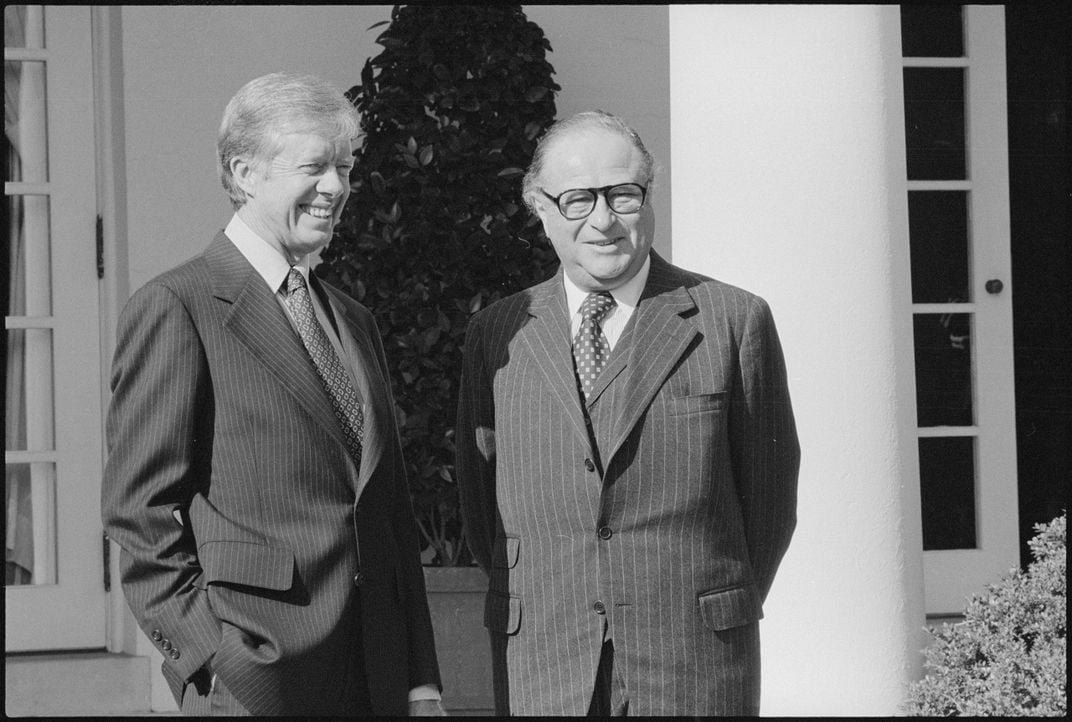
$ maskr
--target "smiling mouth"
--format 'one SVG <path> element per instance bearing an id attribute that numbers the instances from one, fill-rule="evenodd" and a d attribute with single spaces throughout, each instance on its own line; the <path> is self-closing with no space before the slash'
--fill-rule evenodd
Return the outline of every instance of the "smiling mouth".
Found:
<path id="1" fill-rule="evenodd" d="M 333 215 L 333 208 L 324 208 L 305 205 L 302 208 L 303 212 L 317 219 L 330 219 Z"/>
<path id="2" fill-rule="evenodd" d="M 611 239 L 588 241 L 585 242 L 586 244 L 591 245 L 598 247 L 604 247 L 616 245 L 618 241 L 623 240 L 620 238 L 613 238 Z"/>

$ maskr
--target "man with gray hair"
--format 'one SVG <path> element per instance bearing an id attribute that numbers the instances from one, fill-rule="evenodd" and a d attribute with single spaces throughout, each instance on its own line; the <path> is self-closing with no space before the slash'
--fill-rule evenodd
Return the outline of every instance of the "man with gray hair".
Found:
<path id="1" fill-rule="evenodd" d="M 309 273 L 309 255 L 328 243 L 350 192 L 349 178 L 359 123 L 352 105 L 338 90 L 313 76 L 278 72 L 255 79 L 238 91 L 225 110 L 217 145 L 220 177 L 236 213 L 201 255 L 153 279 L 132 296 L 120 317 L 107 425 L 109 452 L 101 493 L 106 533 L 120 545 L 123 589 L 137 622 L 164 655 L 163 673 L 185 715 L 369 715 L 441 714 L 438 670 L 415 525 L 381 339 L 369 310 Z"/>
<path id="2" fill-rule="evenodd" d="M 554 278 L 489 306 L 472 318 L 467 332 L 456 436 L 457 472 L 468 539 L 475 557 L 491 578 L 484 617 L 492 638 L 497 713 L 530 715 L 756 715 L 759 703 L 759 636 L 762 605 L 794 529 L 799 452 L 783 356 L 769 307 L 762 299 L 744 290 L 670 265 L 654 251 L 653 162 L 636 132 L 614 115 L 589 111 L 558 122 L 542 138 L 523 184 L 524 199 L 537 215 L 562 264 Z"/>

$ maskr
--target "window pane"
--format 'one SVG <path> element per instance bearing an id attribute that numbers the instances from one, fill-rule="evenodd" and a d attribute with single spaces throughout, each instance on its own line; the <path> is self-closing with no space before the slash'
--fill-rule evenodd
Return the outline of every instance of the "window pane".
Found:
<path id="1" fill-rule="evenodd" d="M 37 5 L 10 5 L 4 7 L 4 22 L 5 48 L 15 48 L 38 49 L 44 48 L 44 15 L 43 6 Z"/>
<path id="2" fill-rule="evenodd" d="M 55 543 L 55 465 L 50 462 L 6 463 L 6 513 L 5 586 L 52 584 L 56 583 Z"/>
<path id="3" fill-rule="evenodd" d="M 8 329 L 7 334 L 6 365 L 5 450 L 49 451 L 54 449 L 52 333 L 50 329 Z"/>
<path id="4" fill-rule="evenodd" d="M 51 315 L 51 280 L 49 198 L 45 196 L 7 196 L 9 241 L 8 246 L 8 296 L 5 300 L 5 316 L 23 316 L 42 317 Z"/>
<path id="5" fill-rule="evenodd" d="M 971 349 L 970 344 L 971 314 L 918 314 L 914 316 L 915 361 L 918 427 L 944 426 L 971 426 L 973 422 L 973 396 L 971 372 Z"/>
<path id="6" fill-rule="evenodd" d="M 902 56 L 907 57 L 960 57 L 964 55 L 962 7 L 958 5 L 901 5 Z"/>
<path id="7" fill-rule="evenodd" d="M 972 300 L 969 281 L 969 252 L 967 214 L 967 193 L 959 191 L 913 191 L 908 193 L 912 295 L 913 303 L 930 303 L 963 302 Z"/>
<path id="8" fill-rule="evenodd" d="M 976 549 L 974 437 L 950 437 L 946 438 L 919 438 L 919 452 L 921 479 L 921 500 L 923 520 L 923 550 Z"/>
<path id="9" fill-rule="evenodd" d="M 47 148 L 45 63 L 39 62 L 4 61 L 5 126 L 6 140 L 5 165 L 5 180 L 32 183 L 42 183 L 48 180 L 47 165 L 48 161 Z"/>
<path id="10" fill-rule="evenodd" d="M 966 178 L 964 70 L 959 68 L 904 68 L 905 118 L 908 180 L 962 180 Z"/>

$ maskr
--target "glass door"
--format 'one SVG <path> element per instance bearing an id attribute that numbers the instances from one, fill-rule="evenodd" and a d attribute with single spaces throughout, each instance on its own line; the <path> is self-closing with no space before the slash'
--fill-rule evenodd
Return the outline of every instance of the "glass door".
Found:
<path id="1" fill-rule="evenodd" d="M 106 631 L 99 498 L 102 465 L 100 343 L 95 229 L 94 128 L 90 11 L 88 7 L 8 5 L 4 8 L 5 58 L 5 194 L 7 211 L 5 443 L 5 633 L 6 651 L 104 647 Z"/>
<path id="2" fill-rule="evenodd" d="M 980 592 L 1018 564 L 1015 428 L 1006 112 L 1004 18 L 1001 6 L 932 6 L 901 7 L 913 323 L 922 504 L 926 610 L 928 614 L 960 614 L 972 594 Z"/>

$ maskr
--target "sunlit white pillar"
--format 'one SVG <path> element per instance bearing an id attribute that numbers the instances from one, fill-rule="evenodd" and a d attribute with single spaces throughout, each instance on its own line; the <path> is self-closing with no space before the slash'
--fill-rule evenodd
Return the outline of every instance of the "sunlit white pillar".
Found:
<path id="1" fill-rule="evenodd" d="M 924 610 L 911 325 L 898 6 L 744 6 L 684 5 L 670 7 L 671 89 L 674 262 L 759 293 L 771 303 L 784 347 L 802 449 L 798 530 L 766 605 L 763 623 L 763 715 L 886 715 L 898 713 L 906 684 L 920 673 Z"/>

